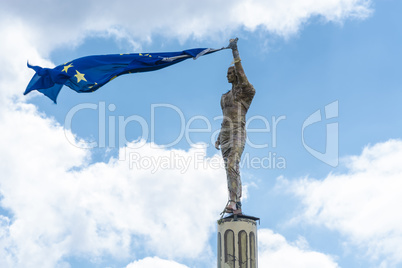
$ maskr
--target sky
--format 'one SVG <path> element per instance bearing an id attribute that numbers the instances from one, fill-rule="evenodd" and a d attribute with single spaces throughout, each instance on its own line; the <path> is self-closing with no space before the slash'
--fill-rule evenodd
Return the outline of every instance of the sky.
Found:
<path id="1" fill-rule="evenodd" d="M 244 0 L 195 2 L 180 0 L 128 1 L 52 1 L 4 0 L 0 6 L 0 267 L 109 267 L 138 268 L 161 267 L 171 268 L 216 267 L 216 223 L 227 201 L 226 177 L 220 153 L 213 146 L 222 121 L 220 103 L 221 95 L 230 90 L 225 73 L 233 60 L 230 50 L 224 50 L 153 72 L 125 75 L 115 79 L 93 93 L 79 94 L 66 87 L 62 87 L 57 104 L 38 92 L 22 95 L 34 73 L 26 63 L 51 68 L 83 56 L 105 54 L 167 52 L 203 47 L 220 48 L 227 45 L 230 38 L 239 37 L 238 47 L 246 75 L 257 91 L 247 115 L 248 137 L 240 168 L 243 186 L 243 213 L 258 217 L 259 267 L 306 267 L 310 268 L 343 267 L 402 267 L 402 216 L 399 209 L 402 199 L 402 118 L 402 78 L 400 74 L 402 58 L 402 2 L 395 0 Z"/>

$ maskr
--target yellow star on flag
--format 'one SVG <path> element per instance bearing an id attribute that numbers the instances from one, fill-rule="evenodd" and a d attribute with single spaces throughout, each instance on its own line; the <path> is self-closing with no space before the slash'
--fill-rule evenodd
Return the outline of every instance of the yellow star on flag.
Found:
<path id="1" fill-rule="evenodd" d="M 82 74 L 77 71 L 79 70 L 76 70 L 76 75 L 73 76 L 77 78 L 77 83 L 78 83 L 82 80 L 84 80 L 86 83 L 87 81 L 84 77 L 85 74 Z"/>
<path id="2" fill-rule="evenodd" d="M 69 65 L 64 66 L 63 70 L 62 71 L 62 72 L 66 72 L 67 74 L 68 69 L 74 66 L 72 64 L 71 62 Z"/>

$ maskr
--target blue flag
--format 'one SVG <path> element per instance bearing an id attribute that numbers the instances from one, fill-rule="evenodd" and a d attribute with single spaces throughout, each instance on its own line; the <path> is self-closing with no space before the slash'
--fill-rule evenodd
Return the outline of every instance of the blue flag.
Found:
<path id="1" fill-rule="evenodd" d="M 63 85 L 67 86 L 79 93 L 95 91 L 110 81 L 119 76 L 125 74 L 158 70 L 180 62 L 187 59 L 192 58 L 196 59 L 202 55 L 209 54 L 223 49 L 197 48 L 176 52 L 154 53 L 142 53 L 122 54 L 102 55 L 82 57 L 58 66 L 52 69 L 33 66 L 28 63 L 28 67 L 33 69 L 37 73 L 33 76 L 24 93 L 24 96 L 33 90 L 37 90 L 48 97 L 56 103 L 57 97 Z"/>

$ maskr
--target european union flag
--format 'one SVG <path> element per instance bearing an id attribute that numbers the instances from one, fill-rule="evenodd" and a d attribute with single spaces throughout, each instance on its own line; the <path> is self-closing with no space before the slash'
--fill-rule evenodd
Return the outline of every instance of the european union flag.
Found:
<path id="1" fill-rule="evenodd" d="M 36 73 L 30 81 L 24 94 L 25 95 L 34 90 L 38 90 L 55 102 L 63 84 L 80 93 L 85 92 L 93 92 L 110 81 L 119 76 L 125 74 L 158 70 L 180 62 L 187 59 L 192 58 L 196 59 L 201 56 L 215 52 L 224 49 L 197 48 L 177 52 L 155 53 L 143 53 L 121 54 L 105 55 L 89 56 L 77 59 L 58 66 L 52 69 L 28 65 L 28 67 L 33 69 Z"/>

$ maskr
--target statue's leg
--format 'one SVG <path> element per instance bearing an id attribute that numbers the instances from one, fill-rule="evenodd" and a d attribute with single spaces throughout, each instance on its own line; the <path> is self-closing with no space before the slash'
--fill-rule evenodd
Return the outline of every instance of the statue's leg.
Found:
<path id="1" fill-rule="evenodd" d="M 235 202 L 240 202 L 242 194 L 242 187 L 239 168 L 240 158 L 239 150 L 236 148 L 232 148 L 227 158 L 226 165 L 227 177 L 228 183 L 228 187 L 230 199 L 231 200 Z"/>
<path id="2" fill-rule="evenodd" d="M 233 135 L 230 139 L 226 139 L 221 142 L 221 148 L 222 156 L 224 160 L 227 178 L 227 182 L 229 195 L 229 202 L 226 208 L 227 211 L 234 211 L 240 209 L 241 200 L 242 192 L 242 187 L 240 175 L 240 171 L 239 166 L 240 166 L 241 156 L 243 152 L 244 146 L 243 140 L 240 135 Z M 224 134 L 220 136 L 225 137 Z"/>

